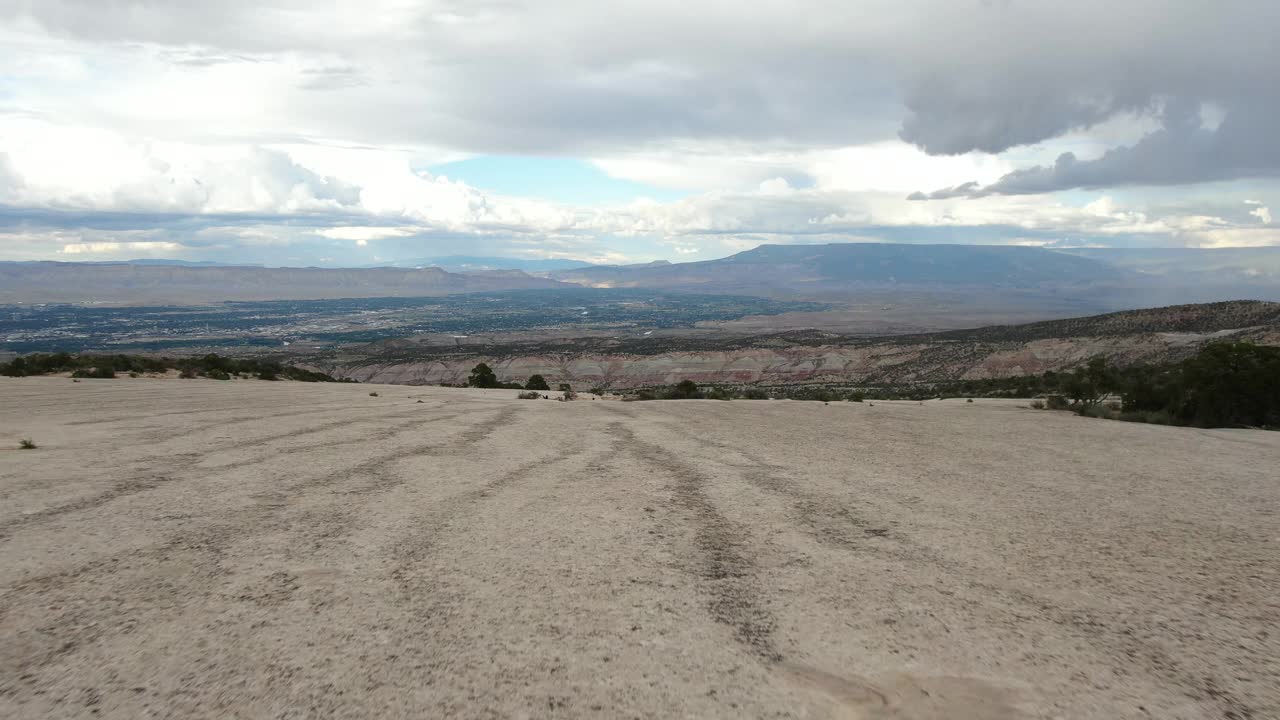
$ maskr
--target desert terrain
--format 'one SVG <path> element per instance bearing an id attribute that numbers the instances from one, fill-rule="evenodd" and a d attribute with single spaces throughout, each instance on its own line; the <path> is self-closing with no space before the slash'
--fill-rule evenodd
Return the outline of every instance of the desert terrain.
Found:
<path id="1" fill-rule="evenodd" d="M 1145 426 L 1025 409 L 1016 401 L 896 403 L 547 401 L 515 399 L 516 391 L 204 380 L 4 378 L 0 387 L 0 715 L 7 718 L 713 717 L 911 719 L 1132 718 L 1261 720 L 1280 716 L 1280 433 Z"/>
<path id="2" fill-rule="evenodd" d="M 464 384 L 476 362 L 487 362 L 503 381 L 523 381 L 534 373 L 579 387 L 621 389 L 670 385 L 687 378 L 700 383 L 740 383 L 779 386 L 802 384 L 910 384 L 1013 377 L 1071 370 L 1098 356 L 1118 366 L 1179 362 L 1213 342 L 1246 342 L 1270 346 L 1280 345 L 1280 303 L 1238 301 L 1209 304 L 1176 306 L 1008 326 L 994 326 L 925 334 L 872 337 L 844 336 L 810 330 L 721 339 L 662 336 L 603 341 L 482 343 L 444 347 L 419 338 L 379 342 L 331 356 L 314 358 L 316 366 L 337 377 L 350 377 L 366 382 L 414 385 L 433 384 Z"/>

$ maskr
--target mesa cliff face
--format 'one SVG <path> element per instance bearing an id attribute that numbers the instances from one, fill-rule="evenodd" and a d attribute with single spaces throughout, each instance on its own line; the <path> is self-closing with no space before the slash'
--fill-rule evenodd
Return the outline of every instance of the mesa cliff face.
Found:
<path id="1" fill-rule="evenodd" d="M 502 381 L 521 382 L 533 374 L 542 374 L 551 382 L 569 382 L 578 387 L 630 388 L 671 384 L 687 378 L 699 383 L 738 383 L 774 385 L 822 383 L 904 383 L 1010 377 L 1070 369 L 1100 355 L 1117 365 L 1173 362 L 1186 358 L 1210 342 L 1243 341 L 1280 346 L 1280 303 L 1236 302 L 1154 309 L 1067 320 L 905 337 L 871 338 L 794 334 L 704 342 L 705 347 L 646 352 L 641 341 L 616 346 L 549 351 L 534 344 L 497 349 L 417 348 L 401 340 L 382 358 L 376 345 L 364 349 L 361 358 L 325 367 L 332 372 L 368 382 L 406 384 L 462 384 L 476 362 L 488 362 Z"/>

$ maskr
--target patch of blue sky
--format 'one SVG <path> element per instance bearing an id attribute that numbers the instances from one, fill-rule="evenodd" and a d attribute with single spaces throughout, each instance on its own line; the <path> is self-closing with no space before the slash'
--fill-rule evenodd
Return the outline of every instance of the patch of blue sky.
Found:
<path id="1" fill-rule="evenodd" d="M 612 177 L 588 161 L 576 158 L 521 156 L 478 156 L 468 159 L 431 166 L 427 170 L 436 175 L 443 175 L 483 190 L 505 196 L 540 199 L 575 206 L 594 206 L 624 204 L 641 197 L 661 202 L 669 202 L 688 196 L 688 192 L 657 187 L 643 183 Z"/>

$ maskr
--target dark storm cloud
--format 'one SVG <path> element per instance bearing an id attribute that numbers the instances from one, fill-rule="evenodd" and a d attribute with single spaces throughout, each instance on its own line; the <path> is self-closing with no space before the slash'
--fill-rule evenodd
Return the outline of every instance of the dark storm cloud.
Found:
<path id="1" fill-rule="evenodd" d="M 185 0 L 121 4 L 87 0 L 0 0 L 0 17 L 26 15 L 54 32 L 96 43 L 133 42 L 189 50 L 197 59 L 278 54 L 312 58 L 299 87 L 347 90 L 309 94 L 290 103 L 318 134 L 379 143 L 421 143 L 479 152 L 543 153 L 620 150 L 675 139 L 770 142 L 802 147 L 849 145 L 898 136 L 932 154 L 994 153 L 1091 128 L 1120 114 L 1155 112 L 1170 97 L 1217 104 L 1240 125 L 1257 126 L 1278 104 L 1274 69 L 1280 66 L 1280 3 L 1257 0 L 1125 0 L 927 0 L 919 2 L 810 0 L 802 3 L 762 0 L 749 6 L 663 0 L 521 2 L 517 0 L 327 3 L 298 0 Z M 1225 173 L 1231 164 L 1218 159 L 1209 178 Z"/>
<path id="2" fill-rule="evenodd" d="M 940 189 L 929 193 L 925 193 L 917 191 L 909 195 L 908 199 L 913 201 L 926 200 L 938 200 L 973 196 L 980 191 L 980 185 L 976 181 L 973 181 L 950 188 Z"/>
<path id="3" fill-rule="evenodd" d="M 1277 108 L 1254 105 L 1238 107 L 1228 112 L 1217 129 L 1203 127 L 1198 104 L 1181 99 L 1170 101 L 1164 108 L 1161 128 L 1147 135 L 1134 145 L 1115 148 L 1092 160 L 1080 160 L 1071 152 L 1061 154 L 1054 164 L 1015 170 L 987 186 L 969 183 L 928 193 L 913 193 L 908 199 L 918 200 L 1045 193 L 1078 188 L 1093 189 L 1133 185 L 1174 185 L 1213 181 L 1280 176 L 1280 138 L 1274 124 Z"/>
<path id="4" fill-rule="evenodd" d="M 1130 146 L 1115 147 L 1098 159 L 1083 160 L 1066 152 L 1052 165 L 1020 169 L 983 188 L 970 184 L 910 196 L 914 199 L 938 199 L 1132 185 L 1168 185 L 1280 175 L 1280 135 L 1272 129 L 1280 106 L 1280 85 L 1273 76 L 1280 65 L 1280 3 L 1233 0 L 1218 2 L 1137 0 L 1123 3 L 1008 3 L 986 14 L 987 25 L 961 22 L 933 53 L 921 54 L 904 81 L 907 110 L 899 136 L 932 154 L 958 154 L 975 150 L 996 153 L 1016 146 L 1040 143 L 1074 131 L 1087 135 L 1090 129 L 1119 115 L 1159 117 L 1162 127 Z M 1201 127 L 1200 108 L 1211 107 L 1226 115 L 1219 128 Z"/>

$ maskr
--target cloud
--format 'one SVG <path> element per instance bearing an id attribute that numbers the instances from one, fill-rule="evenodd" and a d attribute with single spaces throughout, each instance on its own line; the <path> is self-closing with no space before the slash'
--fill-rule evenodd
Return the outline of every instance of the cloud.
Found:
<path id="1" fill-rule="evenodd" d="M 731 4 L 641 0 L 598 3 L 573 0 L 372 0 L 316 3 L 303 0 L 248 0 L 105 3 L 95 0 L 0 0 L 0 60 L 5 66 L 0 119 L 0 221 L 25 232 L 158 232 L 194 252 L 243 252 L 356 259 L 424 243 L 503 243 L 601 255 L 624 245 L 635 252 L 715 251 L 760 238 L 909 237 L 907 230 L 979 240 L 984 226 L 993 238 L 1047 239 L 1140 237 L 1164 244 L 1199 241 L 1193 218 L 1219 218 L 1215 243 L 1246 226 L 1268 225 L 1280 163 L 1280 136 L 1270 128 L 1279 112 L 1280 5 L 1254 0 L 1078 0 L 1072 4 L 1028 1 L 762 0 L 747 14 Z M 481 153 L 586 158 L 613 177 L 690 193 L 686 200 L 585 207 L 505 195 L 430 170 L 438 163 Z M 1190 198 L 1196 183 L 1250 182 L 1267 203 L 1248 211 Z M 1166 187 L 1187 191 L 1160 211 L 1121 188 L 1153 198 Z M 1111 212 L 1081 208 L 1102 195 L 1116 197 Z M 92 236 L 76 243 L 142 241 Z M 1083 188 L 1084 198 L 1055 195 Z M 1256 243 L 1268 235 L 1234 235 Z"/>
<path id="2" fill-rule="evenodd" d="M 47 213 L 36 218 L 25 216 L 8 229 L 0 211 L 0 256 L 14 259 L 57 256 L 67 245 L 80 244 L 88 250 L 114 248 L 114 258 L 146 249 L 192 259 L 308 265 L 326 257 L 334 264 L 369 264 L 377 257 L 406 259 L 458 253 L 555 257 L 631 259 L 716 257 L 764 243 L 880 241 L 901 242 L 1033 243 L 1048 246 L 1218 246 L 1280 244 L 1275 228 L 1259 227 L 1257 210 L 1267 206 L 1245 204 L 1246 197 L 1204 205 L 1142 206 L 1107 195 L 1083 205 L 1068 205 L 1050 196 L 1031 195 L 942 200 L 931 203 L 910 202 L 897 193 L 790 187 L 768 182 L 764 187 L 735 193 L 707 192 L 672 202 L 638 201 L 624 205 L 586 209 L 548 206 L 544 225 L 536 212 L 521 217 L 519 205 L 495 212 L 508 218 L 504 224 L 487 217 L 486 202 L 499 207 L 503 201 L 471 189 L 481 214 L 449 224 L 416 219 L 395 207 L 382 216 L 369 212 L 335 217 L 325 214 L 254 215 L 246 214 L 203 215 L 197 220 L 105 213 Z M 1280 184 L 1258 196 L 1280 196 Z"/>
<path id="3" fill-rule="evenodd" d="M 973 182 L 927 194 L 913 195 L 913 199 L 941 199 L 951 197 L 981 197 L 994 194 L 1022 194 L 1054 192 L 1079 188 L 1102 188 L 1132 185 L 1171 185 L 1211 181 L 1280 176 L 1280 141 L 1266 112 L 1229 111 L 1215 130 L 1202 126 L 1200 106 L 1188 101 L 1171 99 L 1162 110 L 1163 126 L 1131 146 L 1115 148 L 1092 160 L 1080 160 L 1072 152 L 1062 153 L 1053 165 L 1014 170 L 985 187 Z"/>
<path id="4" fill-rule="evenodd" d="M 938 32 L 922 29 L 921 43 L 908 40 L 904 51 L 912 57 L 904 69 L 904 102 L 908 109 L 900 136 L 932 153 L 951 154 L 979 150 L 996 153 L 1092 127 L 1124 113 L 1157 113 L 1166 98 L 1184 98 L 1196 104 L 1213 103 L 1236 115 L 1238 122 L 1259 122 L 1280 93 L 1266 77 L 1280 59 L 1280 53 L 1272 39 L 1280 22 L 1280 13 L 1273 5 L 1243 0 L 1216 2 L 1133 0 L 1122 4 L 1085 0 L 1073 3 L 991 2 L 980 8 L 955 2 L 951 10 L 936 7 Z"/>
<path id="5" fill-rule="evenodd" d="M 321 176 L 298 165 L 287 154 L 255 146 L 203 146 L 132 139 L 117 133 L 93 128 L 60 126 L 44 122 L 0 117 L 0 147 L 7 151 L 0 159 L 0 190 L 6 203 L 34 208 L 185 213 L 314 212 L 347 210 L 359 202 L 358 189 L 334 178 Z"/>
<path id="6" fill-rule="evenodd" d="M 975 181 L 970 181 L 953 187 L 941 189 L 928 193 L 917 191 L 910 194 L 907 199 L 912 201 L 931 200 L 941 200 L 968 197 L 983 197 L 979 183 Z"/>
<path id="7" fill-rule="evenodd" d="M 64 255 L 98 255 L 113 254 L 125 252 L 133 254 L 156 254 L 171 253 L 182 248 L 180 244 L 172 242 L 79 242 L 65 244 L 60 251 Z"/>
<path id="8" fill-rule="evenodd" d="M 91 109 L 102 121 L 164 133 L 185 126 L 259 135 L 324 137 L 375 143 L 444 145 L 473 152 L 508 153 L 589 152 L 596 155 L 679 141 L 778 143 L 796 148 L 850 146 L 899 137 L 931 154 L 998 153 L 1097 126 L 1121 114 L 1157 112 L 1164 97 L 1218 104 L 1246 123 L 1262 123 L 1277 96 L 1272 69 L 1280 65 L 1276 36 L 1280 10 L 1258 0 L 1155 0 L 1050 2 L 925 0 L 906 4 L 889 0 L 765 0 L 744 14 L 732 5 L 651 0 L 534 2 L 530 0 L 310 2 L 279 0 L 113 4 L 90 0 L 0 1 L 0 20 L 24 36 L 15 53 L 65 57 L 71 70 L 42 73 L 40 89 L 19 88 L 18 99 L 62 111 Z M 109 67 L 111 87 L 94 91 L 95 70 L 74 60 L 93 55 Z M 218 118 L 220 123 L 157 124 L 157 110 L 165 117 Z"/>
<path id="9" fill-rule="evenodd" d="M 357 241 L 363 244 L 370 240 L 408 236 L 421 232 L 421 228 L 403 227 L 349 226 L 338 226 L 340 227 L 324 228 L 314 231 L 317 236 L 333 239 Z"/>

